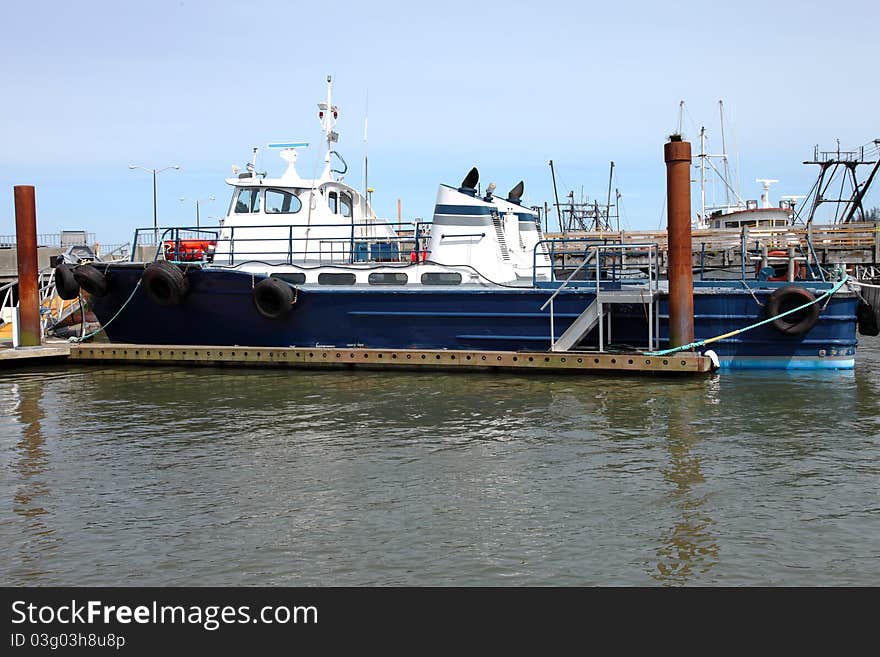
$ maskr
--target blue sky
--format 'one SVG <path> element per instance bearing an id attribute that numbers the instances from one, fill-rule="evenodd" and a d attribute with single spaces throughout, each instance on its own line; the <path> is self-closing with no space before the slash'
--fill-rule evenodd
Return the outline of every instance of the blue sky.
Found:
<path id="1" fill-rule="evenodd" d="M 758 178 L 778 178 L 771 195 L 807 193 L 817 171 L 802 164 L 814 146 L 851 148 L 880 137 L 878 87 L 872 79 L 878 59 L 878 3 L 859 0 L 836 7 L 826 2 L 651 3 L 499 2 L 164 2 L 28 2 L 4 6 L 5 37 L 0 42 L 0 69 L 5 101 L 0 106 L 0 235 L 14 232 L 13 184 L 36 185 L 39 233 L 85 228 L 107 244 L 129 240 L 134 227 L 152 225 L 152 182 L 149 173 L 128 170 L 129 163 L 156 169 L 178 163 L 182 169 L 159 174 L 159 221 L 165 225 L 194 223 L 194 203 L 178 200 L 218 198 L 201 206 L 202 219 L 223 214 L 228 204 L 230 165 L 246 163 L 252 147 L 280 140 L 319 141 L 316 104 L 325 95 L 324 76 L 334 75 L 334 99 L 341 107 L 339 149 L 350 165 L 349 183 L 361 187 L 364 116 L 369 98 L 370 183 L 377 213 L 395 217 L 399 197 L 405 218 L 430 217 L 438 183 L 457 184 L 473 164 L 504 192 L 523 178 L 529 205 L 554 200 L 548 160 L 554 159 L 561 196 L 569 190 L 604 199 L 610 160 L 615 160 L 625 226 L 656 229 L 663 219 L 665 176 L 661 144 L 677 128 L 679 100 L 686 100 L 684 135 L 696 143 L 700 124 L 707 127 L 714 150 L 720 148 L 717 101 L 724 99 L 729 153 L 738 166 L 744 197 L 759 198 Z M 264 152 L 257 166 L 279 174 L 283 164 L 274 153 Z M 317 148 L 300 159 L 301 174 L 314 172 Z M 873 191 L 867 205 L 880 205 L 880 193 Z"/>

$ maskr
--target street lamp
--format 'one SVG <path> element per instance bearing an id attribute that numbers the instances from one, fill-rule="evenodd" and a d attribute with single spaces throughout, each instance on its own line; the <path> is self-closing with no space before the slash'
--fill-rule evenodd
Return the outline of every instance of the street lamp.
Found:
<path id="1" fill-rule="evenodd" d="M 203 202 L 211 202 L 215 200 L 215 196 L 211 196 L 206 199 L 195 199 L 194 201 L 196 209 L 196 228 L 198 229 L 200 226 L 200 217 L 199 204 Z M 183 197 L 182 196 L 179 200 L 184 203 L 187 199 Z"/>
<path id="2" fill-rule="evenodd" d="M 180 166 L 176 165 L 165 167 L 161 169 L 155 169 L 147 168 L 137 165 L 129 165 L 129 170 L 140 169 L 152 174 L 153 180 L 153 204 L 154 226 L 154 239 L 158 242 L 157 202 L 157 183 L 156 178 L 157 174 L 169 169 L 179 170 Z"/>

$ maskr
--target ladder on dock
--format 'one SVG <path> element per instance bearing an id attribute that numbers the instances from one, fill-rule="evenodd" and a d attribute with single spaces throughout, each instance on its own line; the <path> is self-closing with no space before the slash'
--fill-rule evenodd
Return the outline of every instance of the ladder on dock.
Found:
<path id="1" fill-rule="evenodd" d="M 617 304 L 639 304 L 647 306 L 647 349 L 659 349 L 659 314 L 657 306 L 659 296 L 657 244 L 643 245 L 608 244 L 591 247 L 590 252 L 582 262 L 544 304 L 540 310 L 550 307 L 550 351 L 555 352 L 565 352 L 573 349 L 599 324 L 598 351 L 604 353 L 605 343 L 605 318 L 609 313 L 605 307 Z M 577 273 L 595 258 L 595 281 L 596 297 L 559 337 L 555 337 L 554 307 L 553 303 L 556 296 L 567 287 Z M 601 285 L 602 263 L 604 251 L 620 251 L 622 255 L 629 248 L 648 249 L 648 275 L 647 286 L 642 285 L 617 289 L 603 289 Z M 610 339 L 610 322 L 608 328 Z"/>

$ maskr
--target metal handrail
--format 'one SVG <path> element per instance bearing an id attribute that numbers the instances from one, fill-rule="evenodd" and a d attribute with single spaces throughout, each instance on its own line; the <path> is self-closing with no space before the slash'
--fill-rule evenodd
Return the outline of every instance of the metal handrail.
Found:
<path id="1" fill-rule="evenodd" d="M 602 254 L 606 251 L 620 251 L 622 256 L 625 250 L 648 250 L 648 289 L 651 295 L 648 314 L 648 338 L 649 348 L 653 348 L 654 341 L 659 339 L 659 313 L 655 313 L 653 308 L 656 296 L 659 292 L 659 245 L 655 243 L 631 244 L 614 243 L 596 245 L 589 247 L 589 254 L 585 256 L 583 261 L 553 293 L 540 308 L 542 312 L 549 304 L 550 310 L 550 347 L 552 351 L 556 343 L 555 330 L 555 318 L 553 301 L 560 292 L 565 289 L 574 276 L 580 271 L 595 257 L 595 282 L 596 300 L 599 304 L 599 350 L 603 351 L 604 339 L 602 303 L 600 296 L 601 290 Z"/>
<path id="2" fill-rule="evenodd" d="M 593 256 L 597 255 L 598 251 L 594 249 L 592 249 L 590 254 L 584 257 L 584 259 L 580 265 L 574 270 L 572 272 L 562 285 L 558 287 L 547 301 L 541 306 L 540 310 L 544 310 L 548 304 L 551 304 L 555 297 L 560 293 L 562 289 L 566 288 L 568 284 L 576 274 L 590 262 Z M 599 263 L 597 262 L 597 268 Z"/>

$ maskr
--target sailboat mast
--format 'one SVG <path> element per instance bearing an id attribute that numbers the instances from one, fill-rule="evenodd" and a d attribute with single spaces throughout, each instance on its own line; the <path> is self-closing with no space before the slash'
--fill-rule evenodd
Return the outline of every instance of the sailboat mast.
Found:
<path id="1" fill-rule="evenodd" d="M 705 147 L 705 127 L 702 125 L 700 135 L 700 190 L 701 212 L 701 222 L 707 225 L 705 202 L 705 160 L 706 156 Z"/>
<path id="2" fill-rule="evenodd" d="M 723 163 L 725 182 L 726 180 L 725 191 L 726 203 L 727 207 L 730 207 L 730 176 L 728 160 L 726 149 L 724 126 L 724 119 L 723 100 L 719 100 L 719 107 L 721 126 L 721 131 L 722 151 L 721 155 Z"/>

